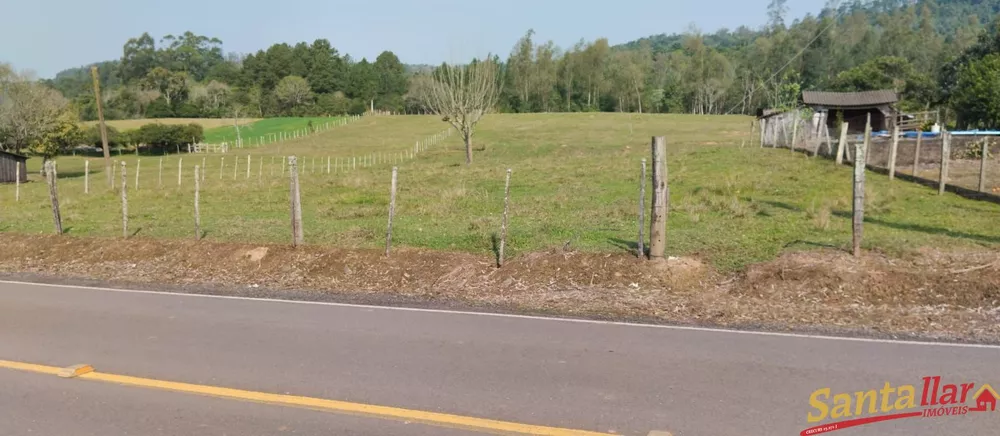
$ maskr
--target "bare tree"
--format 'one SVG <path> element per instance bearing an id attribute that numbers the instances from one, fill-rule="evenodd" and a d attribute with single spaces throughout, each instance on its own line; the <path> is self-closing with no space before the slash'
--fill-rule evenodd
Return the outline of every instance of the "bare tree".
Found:
<path id="1" fill-rule="evenodd" d="M 472 139 L 476 125 L 486 113 L 490 112 L 496 105 L 500 92 L 500 67 L 490 56 L 483 61 L 476 61 L 468 65 L 444 65 L 433 74 L 433 81 L 427 91 L 423 96 L 426 100 L 425 105 L 434 113 L 442 116 L 443 121 L 450 123 L 461 135 L 464 141 L 466 154 L 466 164 L 472 164 Z"/>
<path id="2" fill-rule="evenodd" d="M 39 141 L 48 133 L 55 129 L 58 117 L 67 108 L 67 101 L 60 93 L 39 83 L 29 74 L 17 74 L 10 66 L 0 66 L 0 117 L 0 148 L 19 153 L 25 148 Z"/>

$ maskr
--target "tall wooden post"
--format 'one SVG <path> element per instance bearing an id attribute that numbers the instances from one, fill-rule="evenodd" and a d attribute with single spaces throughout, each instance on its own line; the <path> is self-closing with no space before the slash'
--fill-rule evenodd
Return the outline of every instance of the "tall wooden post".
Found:
<path id="1" fill-rule="evenodd" d="M 122 214 L 123 236 L 124 238 L 128 238 L 128 208 L 127 187 L 126 166 L 126 162 L 122 161 L 120 164 L 121 168 L 121 206 Z"/>
<path id="2" fill-rule="evenodd" d="M 853 177 L 853 218 L 852 222 L 853 244 L 853 255 L 858 258 L 861 254 L 861 246 L 863 231 L 865 196 L 865 168 L 866 144 L 855 148 L 854 172 Z"/>
<path id="3" fill-rule="evenodd" d="M 939 179 L 939 195 L 945 194 L 948 177 L 948 170 L 950 158 L 951 134 L 948 132 L 943 132 L 942 135 L 941 161 Z"/>
<path id="4" fill-rule="evenodd" d="M 652 174 L 653 196 L 651 219 L 649 256 L 653 259 L 664 257 L 666 245 L 666 224 L 669 205 L 669 190 L 667 177 L 668 173 L 666 161 L 666 147 L 665 136 L 652 137 L 651 149 L 652 153 Z"/>
<path id="5" fill-rule="evenodd" d="M 97 66 L 91 66 L 91 72 L 98 115 L 99 127 L 101 137 L 103 154 L 105 162 L 105 169 L 108 185 L 113 187 L 113 182 L 112 167 L 108 142 L 107 131 L 106 125 L 103 114 L 103 108 L 100 89 L 100 84 Z"/>
<path id="6" fill-rule="evenodd" d="M 158 188 L 162 188 L 162 183 L 163 163 L 163 157 L 159 158 L 159 167 L 158 184 Z"/>
<path id="7" fill-rule="evenodd" d="M 245 179 L 250 179 L 252 158 L 250 154 L 248 154 L 246 175 Z"/>
<path id="8" fill-rule="evenodd" d="M 867 115 L 865 133 L 864 132 L 863 146 L 865 153 L 862 160 L 862 163 L 865 167 L 867 164 L 867 157 L 868 157 L 871 138 L 872 133 L 871 116 L 870 112 Z"/>
<path id="9" fill-rule="evenodd" d="M 985 137 L 982 142 L 981 155 L 981 164 L 979 181 L 978 188 L 979 193 L 985 191 L 986 178 L 987 164 L 987 160 L 989 148 L 989 137 Z"/>
<path id="10" fill-rule="evenodd" d="M 195 166 L 194 183 L 194 225 L 195 239 L 199 241 L 201 237 L 200 220 L 200 174 L 204 172 L 204 168 L 197 165 Z"/>
<path id="11" fill-rule="evenodd" d="M 920 155 L 923 131 L 918 129 L 917 134 L 917 138 L 915 146 L 914 159 L 912 174 L 916 176 L 920 175 L 919 174 Z"/>
<path id="12" fill-rule="evenodd" d="M 895 176 L 896 162 L 899 139 L 899 126 L 895 125 L 892 131 L 892 135 L 893 135 L 890 149 L 888 166 L 889 172 L 889 179 L 894 180 Z"/>
<path id="13" fill-rule="evenodd" d="M 54 163 L 51 161 L 46 161 L 43 166 L 49 193 L 54 222 L 54 226 L 56 234 L 62 234 L 63 232 L 57 187 L 57 179 L 54 168 Z"/>
<path id="14" fill-rule="evenodd" d="M 15 201 L 19 203 L 20 196 L 20 192 L 21 166 L 20 162 L 16 162 L 15 167 Z M 85 190 L 87 189 L 86 186 L 86 175 L 85 178 Z M 86 162 L 89 164 L 89 161 Z"/>
<path id="15" fill-rule="evenodd" d="M 290 174 L 290 193 L 291 215 L 293 238 L 293 246 L 301 246 L 304 242 L 299 185 L 297 158 L 291 155 L 288 159 L 288 163 Z"/>
<path id="16" fill-rule="evenodd" d="M 637 257 L 642 258 L 645 254 L 644 239 L 645 215 L 645 197 L 647 162 L 645 158 L 641 160 L 641 170 L 639 188 L 639 199 L 638 212 L 639 218 L 637 248 Z"/>
<path id="17" fill-rule="evenodd" d="M 183 165 L 182 158 L 178 158 L 178 187 L 182 186 L 182 173 Z"/>
<path id="18" fill-rule="evenodd" d="M 397 167 L 392 168 L 389 208 L 385 250 L 385 256 L 389 257 L 391 246 L 393 221 L 395 210 L 397 186 Z"/>
<path id="19" fill-rule="evenodd" d="M 509 207 L 510 187 L 510 182 L 512 170 L 509 167 L 506 172 L 504 207 L 502 218 L 500 240 L 498 250 L 498 268 L 503 266 L 505 254 L 504 255 L 505 250 L 508 222 Z"/>
<path id="20" fill-rule="evenodd" d="M 760 126 L 760 147 L 763 148 L 766 137 L 766 133 L 767 123 L 766 119 L 762 118 L 759 122 Z"/>
<path id="21" fill-rule="evenodd" d="M 89 194 L 89 159 L 85 161 L 84 187 L 85 193 L 85 194 Z"/>
<path id="22" fill-rule="evenodd" d="M 134 188 L 137 192 L 139 189 L 140 173 L 140 169 L 141 159 L 137 159 L 135 171 L 134 184 Z"/>
<path id="23" fill-rule="evenodd" d="M 790 149 L 793 153 L 794 151 L 797 140 L 798 133 L 799 117 L 799 113 L 796 108 L 793 118 L 792 139 L 790 146 Z"/>

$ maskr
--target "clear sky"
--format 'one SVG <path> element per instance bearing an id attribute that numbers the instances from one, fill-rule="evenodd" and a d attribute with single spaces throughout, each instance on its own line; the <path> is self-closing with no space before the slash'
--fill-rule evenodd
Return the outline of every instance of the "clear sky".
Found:
<path id="1" fill-rule="evenodd" d="M 52 77 L 57 71 L 98 61 L 120 58 L 124 41 L 148 31 L 157 41 L 166 34 L 178 34 L 189 31 L 222 39 L 224 51 L 250 53 L 281 41 L 291 43 L 326 38 L 342 53 L 372 59 L 384 50 L 392 50 L 403 62 L 412 64 L 463 61 L 492 52 L 506 56 L 518 38 L 533 27 L 537 41 L 551 40 L 565 48 L 582 38 L 589 40 L 606 36 L 613 45 L 653 34 L 683 32 L 692 22 L 706 32 L 743 25 L 758 26 L 765 22 L 768 0 L 502 0 L 380 0 L 376 1 L 300 0 L 145 0 L 4 0 L 4 24 L 0 28 L 0 61 L 13 63 L 17 69 L 32 69 L 42 78 Z M 819 11 L 825 0 L 788 0 L 789 20 Z"/>

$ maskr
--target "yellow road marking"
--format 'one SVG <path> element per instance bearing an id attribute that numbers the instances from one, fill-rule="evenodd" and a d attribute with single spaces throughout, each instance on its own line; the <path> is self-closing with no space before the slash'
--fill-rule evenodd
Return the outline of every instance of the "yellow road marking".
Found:
<path id="1" fill-rule="evenodd" d="M 430 425 L 463 429 L 496 434 L 516 434 L 546 436 L 609 436 L 605 433 L 517 423 L 457 415 L 408 409 L 299 396 L 276 394 L 228 388 L 168 381 L 96 372 L 90 372 L 77 376 L 81 379 L 106 382 L 129 386 L 157 389 L 278 405 L 293 406 L 319 410 L 388 419 L 417 422 Z M 0 368 L 4 368 L 53 375 L 57 375 L 62 368 L 19 362 L 0 360 Z"/>

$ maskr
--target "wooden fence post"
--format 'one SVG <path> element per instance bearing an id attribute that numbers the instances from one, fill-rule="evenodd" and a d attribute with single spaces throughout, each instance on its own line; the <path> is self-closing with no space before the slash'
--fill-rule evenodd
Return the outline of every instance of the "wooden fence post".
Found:
<path id="1" fill-rule="evenodd" d="M 223 156 L 220 161 L 220 173 L 219 179 L 221 180 L 223 179 L 224 171 L 224 161 L 225 157 Z"/>
<path id="2" fill-rule="evenodd" d="M 978 188 L 979 193 L 985 191 L 986 178 L 987 162 L 987 157 L 989 150 L 989 137 L 984 137 L 981 150 L 981 161 L 980 174 Z"/>
<path id="3" fill-rule="evenodd" d="M 795 147 L 798 137 L 799 113 L 796 108 L 793 118 L 792 139 L 790 146 L 790 151 L 794 152 Z"/>
<path id="4" fill-rule="evenodd" d="M 178 163 L 178 187 L 182 186 L 182 167 L 183 169 L 182 162 L 182 158 L 179 158 Z"/>
<path id="5" fill-rule="evenodd" d="M 234 182 L 236 180 L 238 176 L 239 170 L 238 171 L 239 156 L 234 156 L 235 161 L 234 166 L 234 173 L 233 178 Z"/>
<path id="6" fill-rule="evenodd" d="M 504 260 L 504 254 L 506 243 L 509 209 L 510 186 L 510 182 L 512 170 L 509 167 L 506 172 L 504 207 L 502 218 L 500 240 L 498 250 L 498 258 L 497 260 L 498 268 L 503 266 Z"/>
<path id="7" fill-rule="evenodd" d="M 397 167 L 392 168 L 391 180 L 390 199 L 389 208 L 387 229 L 385 251 L 385 256 L 389 257 L 391 246 L 393 221 L 395 210 L 397 187 Z"/>
<path id="8" fill-rule="evenodd" d="M 651 259 L 664 257 L 666 245 L 666 225 L 669 202 L 668 171 L 666 161 L 666 142 L 663 136 L 653 137 L 651 145 L 652 153 L 652 166 L 653 202 L 651 216 L 650 243 L 649 255 Z"/>
<path id="9" fill-rule="evenodd" d="M 250 154 L 248 154 L 247 166 L 246 173 L 246 179 L 249 179 L 251 172 L 251 168 L 252 158 Z"/>
<path id="10" fill-rule="evenodd" d="M 327 159 L 327 164 L 326 173 L 329 174 L 331 173 L 331 159 L 329 155 Z"/>
<path id="11" fill-rule="evenodd" d="M 194 191 L 194 221 L 195 239 L 199 241 L 201 237 L 200 220 L 200 175 L 204 171 L 204 167 L 195 166 Z"/>
<path id="12" fill-rule="evenodd" d="M 140 177 L 139 179 L 140 169 L 141 159 L 137 159 L 135 173 L 134 187 L 135 191 L 139 191 L 139 185 Z"/>
<path id="13" fill-rule="evenodd" d="M 121 204 L 122 216 L 123 234 L 123 238 L 128 238 L 128 206 L 127 189 L 126 166 L 126 162 L 123 161 L 120 163 L 121 167 Z"/>
<path id="14" fill-rule="evenodd" d="M 950 158 L 950 144 L 951 136 L 949 132 L 943 132 L 942 135 L 941 161 L 939 179 L 939 195 L 945 194 L 948 177 L 948 170 Z"/>
<path id="15" fill-rule="evenodd" d="M 281 177 L 284 177 L 285 174 L 285 170 L 287 166 L 286 159 L 287 157 L 282 159 L 282 163 L 281 168 L 282 168 Z"/>
<path id="16" fill-rule="evenodd" d="M 111 183 L 110 183 L 112 191 L 115 189 L 115 181 L 116 177 L 115 176 L 117 173 L 117 167 L 118 161 L 114 160 L 112 165 L 111 168 Z"/>
<path id="17" fill-rule="evenodd" d="M 159 167 L 158 184 L 158 188 L 162 188 L 162 183 L 163 163 L 163 157 L 159 158 Z"/>
<path id="18" fill-rule="evenodd" d="M 202 181 L 206 180 L 205 179 L 205 170 L 207 167 L 206 162 L 207 158 L 203 157 L 202 163 L 200 168 L 200 172 L 198 173 L 201 180 Z"/>
<path id="19" fill-rule="evenodd" d="M 85 193 L 85 194 L 89 194 L 89 159 L 85 161 L 84 187 Z M 20 168 L 19 164 L 18 167 L 18 173 L 20 169 Z M 19 182 L 19 175 L 18 177 L 18 184 Z"/>
<path id="20" fill-rule="evenodd" d="M 273 172 L 274 161 L 275 157 L 272 155 L 271 161 L 269 167 L 269 177 L 273 177 L 273 176 L 274 170 Z"/>
<path id="21" fill-rule="evenodd" d="M 302 245 L 304 241 L 302 223 L 301 204 L 300 197 L 297 158 L 291 155 L 288 159 L 288 163 L 290 175 L 290 191 L 291 215 L 293 238 L 293 246 L 298 246 Z"/>
<path id="22" fill-rule="evenodd" d="M 864 158 L 862 161 L 865 166 L 867 165 L 867 158 L 869 154 L 870 150 L 871 137 L 872 133 L 871 118 L 871 114 L 868 112 L 867 117 L 865 132 L 863 142 L 863 147 L 865 151 Z"/>
<path id="23" fill-rule="evenodd" d="M 839 166 L 843 164 L 847 140 L 848 130 L 849 124 L 845 122 L 841 126 L 839 140 L 836 157 L 836 164 Z"/>
<path id="24" fill-rule="evenodd" d="M 889 180 L 894 180 L 895 176 L 896 166 L 896 162 L 899 139 L 899 126 L 895 125 L 892 131 L 892 135 L 893 135 L 890 149 L 888 166 L 889 172 Z"/>
<path id="25" fill-rule="evenodd" d="M 258 178 L 258 182 L 262 181 L 263 164 L 264 160 L 262 155 L 259 159 Z"/>
<path id="26" fill-rule="evenodd" d="M 15 165 L 15 201 L 19 203 L 20 195 L 20 181 L 21 165 L 19 161 Z M 87 176 L 85 174 L 85 192 L 89 192 L 89 184 L 87 180 Z M 88 159 L 86 167 L 89 168 L 89 161 Z"/>
<path id="27" fill-rule="evenodd" d="M 915 146 L 914 160 L 912 174 L 917 177 L 919 173 L 920 152 L 922 140 L 922 130 L 917 130 L 917 138 Z"/>
<path id="28" fill-rule="evenodd" d="M 867 151 L 865 150 L 866 146 L 862 144 L 861 148 L 856 146 L 855 151 L 853 182 L 853 202 L 852 239 L 853 247 L 852 254 L 856 257 L 861 256 L 861 244 L 863 233 L 864 212 L 865 200 L 865 158 Z"/>
<path id="29" fill-rule="evenodd" d="M 43 167 L 48 187 L 54 223 L 54 226 L 56 234 L 62 234 L 63 230 L 57 189 L 57 179 L 52 161 L 46 161 Z"/>
<path id="30" fill-rule="evenodd" d="M 646 174 L 647 169 L 646 166 L 647 162 L 644 157 L 641 161 L 641 171 L 639 189 L 639 198 L 638 213 L 639 217 L 637 249 L 637 257 L 641 259 L 645 254 L 644 240 L 645 212 L 645 198 Z"/>
<path id="31" fill-rule="evenodd" d="M 762 118 L 759 120 L 760 132 L 760 148 L 763 148 L 766 137 L 766 133 L 767 123 L 766 118 Z"/>

